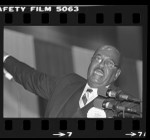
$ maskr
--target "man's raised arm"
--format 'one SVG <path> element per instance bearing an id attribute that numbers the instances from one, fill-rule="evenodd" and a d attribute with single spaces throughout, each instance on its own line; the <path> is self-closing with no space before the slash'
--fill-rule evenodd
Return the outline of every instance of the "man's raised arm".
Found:
<path id="1" fill-rule="evenodd" d="M 4 73 L 6 77 L 11 79 L 13 78 L 16 82 L 20 84 L 27 90 L 46 99 L 50 98 L 56 85 L 56 79 L 52 77 L 50 77 L 45 74 L 38 71 L 33 68 L 22 62 L 21 62 L 15 58 L 5 52 L 4 53 L 3 59 L 4 65 Z"/>

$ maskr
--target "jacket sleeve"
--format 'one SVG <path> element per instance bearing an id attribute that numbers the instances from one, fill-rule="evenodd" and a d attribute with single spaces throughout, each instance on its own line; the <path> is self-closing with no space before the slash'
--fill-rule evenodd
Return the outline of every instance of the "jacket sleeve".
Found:
<path id="1" fill-rule="evenodd" d="M 51 77 L 34 69 L 27 65 L 19 61 L 13 57 L 11 56 L 10 56 L 5 60 L 4 65 L 4 67 L 13 77 L 16 82 L 20 84 L 27 90 L 37 95 L 42 97 L 43 98 L 49 100 L 47 99 L 51 98 L 52 94 L 56 87 L 56 83 L 57 79 L 53 77 Z"/>

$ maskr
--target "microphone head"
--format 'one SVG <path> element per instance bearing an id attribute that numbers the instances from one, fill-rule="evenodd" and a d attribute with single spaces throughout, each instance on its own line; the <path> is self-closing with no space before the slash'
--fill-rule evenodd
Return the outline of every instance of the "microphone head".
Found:
<path id="1" fill-rule="evenodd" d="M 116 91 L 109 89 L 108 89 L 106 93 L 107 96 L 110 97 L 115 98 L 116 96 Z"/>
<path id="2" fill-rule="evenodd" d="M 106 92 L 106 96 L 108 96 L 108 98 L 111 91 L 110 87 Z"/>
<path id="3" fill-rule="evenodd" d="M 115 110 L 115 106 L 117 102 L 113 99 L 110 99 L 106 101 L 103 105 L 104 107 L 108 109 Z"/>
<path id="4" fill-rule="evenodd" d="M 117 102 L 113 99 L 107 98 L 109 99 L 102 99 L 98 98 L 96 99 L 95 99 L 93 103 L 94 107 L 96 107 L 102 109 L 110 109 L 114 110 L 115 108 L 115 106 Z"/>

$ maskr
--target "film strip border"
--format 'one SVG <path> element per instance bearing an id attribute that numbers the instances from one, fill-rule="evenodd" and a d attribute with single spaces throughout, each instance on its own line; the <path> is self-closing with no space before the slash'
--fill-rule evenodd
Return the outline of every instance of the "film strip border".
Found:
<path id="1" fill-rule="evenodd" d="M 79 137 L 81 138 L 86 137 L 90 138 L 103 137 L 107 137 L 111 138 L 115 137 L 146 137 L 146 105 L 145 103 L 146 97 L 144 94 L 143 101 L 143 118 L 139 119 L 78 119 L 23 119 L 25 118 L 17 119 L 4 119 L 2 115 L 0 121 L 0 137 L 48 137 L 46 138 L 53 137 Z M 109 26 L 143 26 L 143 45 L 146 46 L 147 38 L 147 7 L 145 6 L 97 6 L 95 7 L 80 7 L 79 12 L 31 12 L 33 13 L 27 12 L 18 12 L 14 13 L 6 12 L 0 13 L 0 25 L 3 26 L 21 26 L 19 25 L 26 26 L 38 25 L 47 26 L 60 26 L 58 25 L 71 26 L 73 25 L 78 26 L 104 26 L 102 25 Z M 142 88 L 144 89 L 143 93 L 146 93 L 146 88 Z M 143 81 L 143 87 L 147 84 Z"/>
<path id="2" fill-rule="evenodd" d="M 106 120 L 100 119 L 49 119 L 5 119 L 5 121 L 1 124 L 3 135 L 6 135 L 6 137 L 23 137 L 21 136 L 28 137 L 30 136 L 35 137 L 54 137 L 58 138 L 57 137 L 59 136 L 55 134 L 59 134 L 63 136 L 60 137 L 70 137 L 74 138 L 77 137 L 83 138 L 84 137 L 90 138 L 102 137 L 113 138 L 113 137 L 117 138 L 121 137 L 128 138 L 133 136 L 139 138 L 139 137 L 143 138 L 146 137 L 146 132 L 144 127 L 145 127 L 140 121 L 140 119 L 124 119 L 126 120 L 118 119 L 113 119 L 115 120 L 107 119 Z"/>
<path id="3" fill-rule="evenodd" d="M 135 25 L 133 26 L 145 24 L 144 23 L 145 19 L 145 14 L 146 10 L 143 9 L 147 7 L 141 6 L 103 6 L 83 7 L 79 7 L 79 11 L 75 12 L 71 11 L 69 12 L 68 10 L 66 11 L 57 12 L 56 9 L 49 12 L 30 12 L 30 8 L 28 5 L 25 12 L 6 12 L 0 13 L 1 22 L 0 24 L 8 26 L 11 25 L 46 25 L 79 25 L 85 25 L 83 26 L 90 25 L 119 25 Z M 41 9 L 45 7 L 37 7 Z M 68 6 L 62 6 L 62 8 L 63 8 Z M 54 7 L 51 8 L 54 9 Z"/>
<path id="4" fill-rule="evenodd" d="M 20 129 L 25 130 L 30 130 L 32 129 L 31 125 L 31 121 L 27 119 L 21 121 L 22 125 Z M 13 126 L 13 122 L 15 122 L 15 121 L 7 119 L 6 121 L 5 119 L 5 123 L 4 128 L 6 131 L 10 131 L 14 129 L 12 128 L 16 126 Z M 102 130 L 104 129 L 104 125 L 105 121 L 101 120 L 96 120 L 93 124 L 95 123 L 95 128 L 93 129 L 98 130 Z M 116 130 L 122 130 L 123 125 L 122 127 L 123 122 L 120 120 L 114 120 L 114 124 L 112 125 L 115 131 Z M 131 129 L 134 130 L 140 130 L 141 128 L 140 124 L 140 120 L 132 120 L 131 122 L 132 124 Z M 65 120 L 61 119 L 60 121 L 59 119 L 59 130 L 66 130 L 68 129 L 67 120 Z M 51 121 L 44 119 L 46 120 L 40 120 L 41 126 L 41 130 L 49 130 L 49 122 Z M 85 120 L 80 120 L 82 119 L 78 120 L 77 119 L 78 125 L 76 126 L 78 130 L 83 130 L 87 129 L 85 127 Z M 58 123 L 57 121 L 56 125 Z"/>
<path id="5" fill-rule="evenodd" d="M 27 13 L 22 14 L 21 20 L 14 20 L 13 15 L 14 14 L 8 13 L 6 14 L 5 15 L 5 24 L 20 24 L 37 24 L 37 23 L 34 22 L 38 20 L 35 20 L 34 18 L 36 18 L 33 14 Z M 39 22 L 38 23 L 39 24 L 45 24 L 43 25 L 50 24 L 55 24 L 56 26 L 56 21 L 55 23 L 53 19 L 52 21 L 49 13 L 42 13 L 41 15 L 40 13 L 39 19 L 42 19 L 37 21 Z M 69 22 L 72 21 L 68 19 L 70 19 L 70 15 L 69 15 L 65 13 L 60 13 L 58 16 L 57 14 L 55 19 L 56 19 L 58 24 L 70 24 L 73 22 Z M 73 24 L 76 22 L 76 24 L 87 24 L 87 17 L 85 13 L 80 13 L 76 15 L 76 20 Z M 132 24 L 130 23 L 137 24 L 141 24 L 141 18 L 140 13 L 133 13 L 131 16 L 130 21 L 126 23 L 128 24 Z M 105 23 L 104 13 L 97 13 L 95 17 L 95 20 L 93 20 L 93 25 L 94 23 L 98 24 L 102 24 Z M 121 13 L 116 13 L 112 16 L 114 16 L 114 18 L 112 22 L 115 24 L 120 24 L 124 23 L 123 21 L 123 17 Z"/>

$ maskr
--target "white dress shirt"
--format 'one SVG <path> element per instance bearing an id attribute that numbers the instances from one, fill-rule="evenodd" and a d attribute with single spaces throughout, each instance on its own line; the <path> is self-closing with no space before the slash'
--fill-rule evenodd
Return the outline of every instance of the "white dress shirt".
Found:
<path id="1" fill-rule="evenodd" d="M 79 100 L 79 104 L 80 108 L 82 108 L 88 104 L 92 101 L 97 97 L 98 97 L 98 89 L 96 88 L 91 88 L 87 83 L 84 89 Z M 93 106 L 93 107 L 90 108 L 87 113 L 87 118 L 106 118 L 106 113 L 103 109 L 99 108 Z M 83 98 L 84 96 L 86 99 L 86 100 L 84 103 Z M 92 92 L 89 92 L 90 91 Z"/>
<path id="2" fill-rule="evenodd" d="M 91 88 L 87 83 L 84 89 L 82 94 L 81 95 L 80 99 L 79 100 L 79 104 L 80 108 L 82 108 L 88 104 L 95 99 L 98 95 L 97 91 L 99 90 L 96 88 Z M 87 101 L 86 102 L 85 104 L 82 98 L 84 97 L 83 96 L 85 96 Z M 87 91 L 89 90 L 92 90 L 92 92 Z"/>

